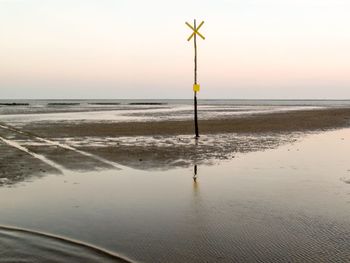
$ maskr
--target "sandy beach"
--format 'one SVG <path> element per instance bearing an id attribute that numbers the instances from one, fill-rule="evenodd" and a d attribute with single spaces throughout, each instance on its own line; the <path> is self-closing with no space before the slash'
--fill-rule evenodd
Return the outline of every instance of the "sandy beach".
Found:
<path id="1" fill-rule="evenodd" d="M 87 171 L 92 170 L 114 168 L 109 162 L 140 169 L 168 169 L 176 167 L 186 167 L 196 164 L 211 164 L 221 160 L 233 159 L 235 154 L 273 148 L 283 144 L 292 142 L 311 132 L 316 132 L 339 128 L 348 127 L 350 123 L 350 108 L 323 108 L 317 109 L 234 116 L 224 119 L 208 119 L 199 121 L 201 137 L 197 142 L 193 137 L 193 122 L 189 120 L 175 121 L 150 121 L 128 122 L 86 121 L 36 121 L 13 124 L 10 122 L 0 123 L 0 135 L 3 139 L 0 143 L 0 147 L 5 154 L 0 155 L 1 161 L 0 176 L 11 182 L 15 182 L 28 176 L 52 172 L 59 172 L 60 168 Z M 10 146 L 3 140 L 16 141 L 30 153 L 25 153 L 16 147 Z M 32 154 L 37 154 L 54 162 L 58 167 L 39 160 Z"/>
<path id="2" fill-rule="evenodd" d="M 199 120 L 200 130 L 201 134 L 236 133 L 259 133 L 282 132 L 290 132 L 307 131 L 324 130 L 336 128 L 347 127 L 350 122 L 350 108 L 324 108 L 319 109 L 279 112 L 260 114 L 253 114 L 242 116 L 233 116 L 228 118 Z M 23 126 L 24 130 L 46 137 L 64 137 L 87 136 L 141 136 L 172 135 L 184 135 L 193 134 L 193 120 L 186 121 L 159 121 L 110 123 L 108 122 L 79 122 L 75 123 L 69 122 L 62 122 L 36 123 Z"/>
<path id="3" fill-rule="evenodd" d="M 151 105 L 144 108 L 110 105 L 102 110 L 73 108 L 77 105 L 71 102 L 67 109 L 61 110 L 62 105 L 33 108 L 26 113 L 24 108 L 7 110 L 0 117 L 0 205 L 1 212 L 0 239 L 11 247 L 21 247 L 21 253 L 7 249 L 0 262 L 30 257 L 39 262 L 61 261 L 66 262 L 74 258 L 75 262 L 235 262 L 284 261 L 307 262 L 332 262 L 333 258 L 348 259 L 350 250 L 348 240 L 350 228 L 348 217 L 350 170 L 348 165 L 349 147 L 350 107 L 294 107 L 288 108 L 277 106 L 201 106 L 200 137 L 197 141 L 193 134 L 192 108 L 187 106 L 160 105 L 158 109 Z M 0 241 L 0 251 L 5 249 Z"/>

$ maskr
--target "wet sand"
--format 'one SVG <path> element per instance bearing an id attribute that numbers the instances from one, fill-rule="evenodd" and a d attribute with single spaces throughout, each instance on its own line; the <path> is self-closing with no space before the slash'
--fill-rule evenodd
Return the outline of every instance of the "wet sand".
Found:
<path id="1" fill-rule="evenodd" d="M 286 132 L 305 131 L 324 130 L 336 128 L 347 127 L 350 123 L 350 108 L 329 108 L 325 109 L 319 109 L 260 114 L 256 114 L 240 117 L 235 117 L 223 119 L 199 120 L 200 133 L 205 134 L 228 133 L 257 133 Z M 144 122 L 123 122 L 119 123 L 113 122 L 48 122 L 44 123 L 40 122 L 26 124 L 23 129 L 45 137 L 64 137 L 87 136 L 123 136 L 166 135 L 193 134 L 193 121 L 166 121 Z"/>
<path id="2" fill-rule="evenodd" d="M 29 152 L 40 155 L 52 161 L 64 169 L 80 171 L 90 171 L 96 169 L 111 169 L 110 161 L 126 166 L 141 169 L 168 169 L 176 167 L 186 167 L 196 164 L 211 164 L 217 161 L 231 159 L 238 153 L 256 151 L 278 147 L 279 145 L 293 142 L 307 133 L 346 127 L 350 126 L 350 108 L 329 108 L 308 110 L 248 115 L 223 119 L 199 120 L 201 137 L 197 142 L 193 137 L 193 121 L 122 122 L 64 121 L 52 121 L 21 123 L 13 126 L 11 122 L 2 123 L 0 129 L 0 137 L 9 140 L 13 140 L 26 148 Z M 32 162 L 33 157 L 22 151 L 1 142 L 0 149 L 5 154 L 1 154 L 0 177 L 4 181 L 12 181 L 16 182 L 15 178 L 23 178 L 27 176 L 56 171 L 56 167 L 45 164 L 37 165 L 40 160 L 36 159 Z M 70 147 L 60 146 L 55 143 L 61 143 Z M 49 144 L 44 141 L 51 140 Z"/>
<path id="3" fill-rule="evenodd" d="M 349 206 L 350 202 L 349 129 L 339 129 L 350 126 L 350 109 L 346 108 L 323 109 L 263 114 L 200 121 L 201 135 L 199 141 L 193 138 L 193 121 L 124 122 L 58 121 L 0 123 L 0 198 L 1 224 L 23 228 L 25 235 L 14 233 L 7 228 L 0 229 L 0 243 L 6 246 L 6 258 L 21 259 L 30 256 L 43 263 L 53 258 L 77 258 L 76 262 L 101 262 L 105 256 L 90 249 L 96 246 L 136 262 L 348 262 L 350 257 L 350 235 Z M 80 241 L 74 243 L 48 239 L 38 232 Z"/>
<path id="4" fill-rule="evenodd" d="M 26 179 L 31 175 L 42 176 L 45 174 L 59 173 L 58 170 L 25 153 L 19 150 L 7 145 L 0 141 L 0 186 L 5 185 L 11 185 L 22 181 Z"/>

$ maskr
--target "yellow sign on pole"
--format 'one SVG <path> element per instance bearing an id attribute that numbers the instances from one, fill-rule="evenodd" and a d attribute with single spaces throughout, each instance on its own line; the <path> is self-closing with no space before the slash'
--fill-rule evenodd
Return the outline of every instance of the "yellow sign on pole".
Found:
<path id="1" fill-rule="evenodd" d="M 194 84 L 193 87 L 193 91 L 195 92 L 199 92 L 200 90 L 200 85 L 198 84 Z"/>

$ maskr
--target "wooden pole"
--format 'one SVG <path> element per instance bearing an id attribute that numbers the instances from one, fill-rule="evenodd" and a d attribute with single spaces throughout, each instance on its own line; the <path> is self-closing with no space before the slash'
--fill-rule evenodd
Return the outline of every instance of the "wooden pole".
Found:
<path id="1" fill-rule="evenodd" d="M 194 91 L 194 113 L 195 131 L 195 138 L 198 139 L 199 137 L 198 123 L 197 108 L 197 93 L 198 92 Z M 197 50 L 196 35 L 198 34 L 194 34 L 194 52 L 195 50 L 194 59 L 194 84 L 197 84 Z M 196 20 L 194 18 L 194 29 L 197 30 L 196 24 Z"/>

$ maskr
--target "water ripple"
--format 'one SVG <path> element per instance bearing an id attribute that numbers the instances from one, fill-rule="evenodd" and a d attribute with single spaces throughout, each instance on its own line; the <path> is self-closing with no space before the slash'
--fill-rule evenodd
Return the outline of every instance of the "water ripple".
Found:
<path id="1" fill-rule="evenodd" d="M 38 263 L 43 262 L 77 262 L 75 263 L 84 262 L 119 262 L 124 263 L 133 261 L 109 251 L 87 243 L 51 234 L 13 227 L 4 226 L 0 226 L 0 263 L 19 262 L 31 263 L 32 262 Z"/>

